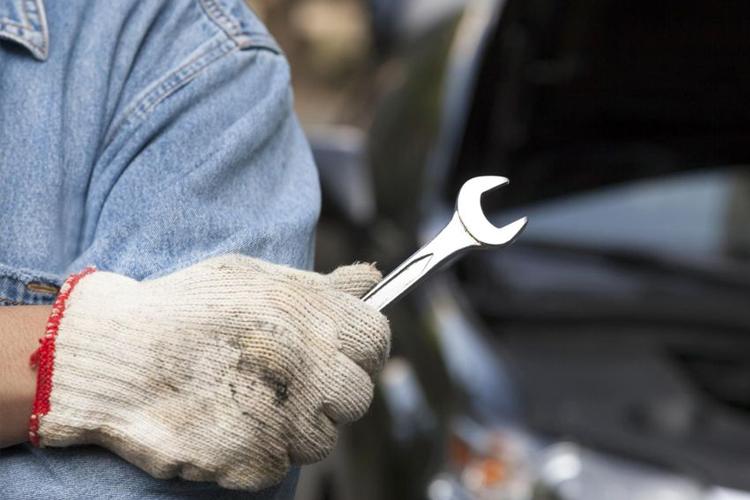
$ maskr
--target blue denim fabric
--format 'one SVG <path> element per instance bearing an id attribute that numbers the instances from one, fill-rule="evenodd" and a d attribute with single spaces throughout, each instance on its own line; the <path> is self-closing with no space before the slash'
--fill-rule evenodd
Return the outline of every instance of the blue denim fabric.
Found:
<path id="1" fill-rule="evenodd" d="M 312 264 L 312 245 L 319 206 L 318 179 L 307 143 L 293 114 L 288 67 L 271 36 L 240 0 L 104 1 L 69 0 L 43 3 L 39 0 L 0 0 L 0 304 L 50 303 L 63 277 L 88 265 L 142 279 L 152 278 L 213 255 L 235 251 L 302 268 Z M 0 499 L 44 498 L 48 500 L 77 498 L 148 499 L 207 498 L 291 498 L 296 472 L 280 487 L 256 494 L 229 492 L 208 484 L 155 480 L 101 448 L 42 449 L 20 446 L 0 451 Z"/>

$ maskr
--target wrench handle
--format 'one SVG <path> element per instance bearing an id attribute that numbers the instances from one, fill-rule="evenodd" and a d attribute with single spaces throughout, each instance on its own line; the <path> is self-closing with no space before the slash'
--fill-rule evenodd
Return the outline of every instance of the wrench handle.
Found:
<path id="1" fill-rule="evenodd" d="M 449 263 L 462 252 L 472 247 L 477 247 L 481 245 L 466 230 L 455 212 L 449 223 L 438 235 L 407 259 L 365 295 L 362 300 L 381 311 L 390 304 L 403 296 L 434 271 Z"/>

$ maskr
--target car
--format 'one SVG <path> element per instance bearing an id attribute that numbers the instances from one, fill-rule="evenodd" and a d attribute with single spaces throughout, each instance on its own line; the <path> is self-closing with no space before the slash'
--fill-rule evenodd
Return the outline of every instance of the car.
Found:
<path id="1" fill-rule="evenodd" d="M 742 2 L 480 0 L 452 3 L 410 32 L 379 31 L 394 38 L 385 57 L 392 84 L 380 99 L 372 126 L 364 134 L 345 131 L 314 140 L 325 197 L 319 240 L 319 269 L 329 269 L 346 260 L 375 260 L 387 271 L 434 235 L 450 216 L 459 186 L 474 175 L 504 175 L 511 185 L 484 198 L 484 208 L 498 224 L 526 215 L 529 228 L 510 249 L 469 255 L 387 310 L 394 336 L 393 356 L 379 380 L 378 392 L 370 414 L 345 432 L 334 458 L 322 470 L 325 497 L 368 499 L 550 499 L 583 500 L 658 499 L 705 500 L 750 499 L 750 229 L 750 66 L 746 61 L 750 46 L 745 27 L 750 5 Z"/>

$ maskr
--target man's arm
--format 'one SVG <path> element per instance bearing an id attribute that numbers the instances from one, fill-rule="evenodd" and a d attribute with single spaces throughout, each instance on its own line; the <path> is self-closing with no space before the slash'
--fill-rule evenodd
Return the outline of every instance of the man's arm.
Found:
<path id="1" fill-rule="evenodd" d="M 31 413 L 36 383 L 36 372 L 30 368 L 29 357 L 38 346 L 38 339 L 43 336 L 50 311 L 50 306 L 14 306 L 0 308 L 0 380 L 0 449 L 26 441 L 28 436 L 28 424 Z"/>

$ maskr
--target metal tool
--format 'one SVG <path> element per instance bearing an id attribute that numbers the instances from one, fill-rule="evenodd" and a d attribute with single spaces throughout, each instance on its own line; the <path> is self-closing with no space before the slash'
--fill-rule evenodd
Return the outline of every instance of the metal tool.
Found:
<path id="1" fill-rule="evenodd" d="M 466 181 L 460 190 L 452 219 L 440 233 L 389 274 L 362 298 L 365 302 L 380 310 L 407 293 L 422 280 L 442 265 L 446 265 L 470 250 L 477 249 L 499 248 L 511 244 L 525 227 L 527 222 L 525 217 L 499 228 L 488 221 L 483 212 L 481 205 L 481 195 L 510 183 L 507 178 L 498 176 L 479 176 Z"/>

